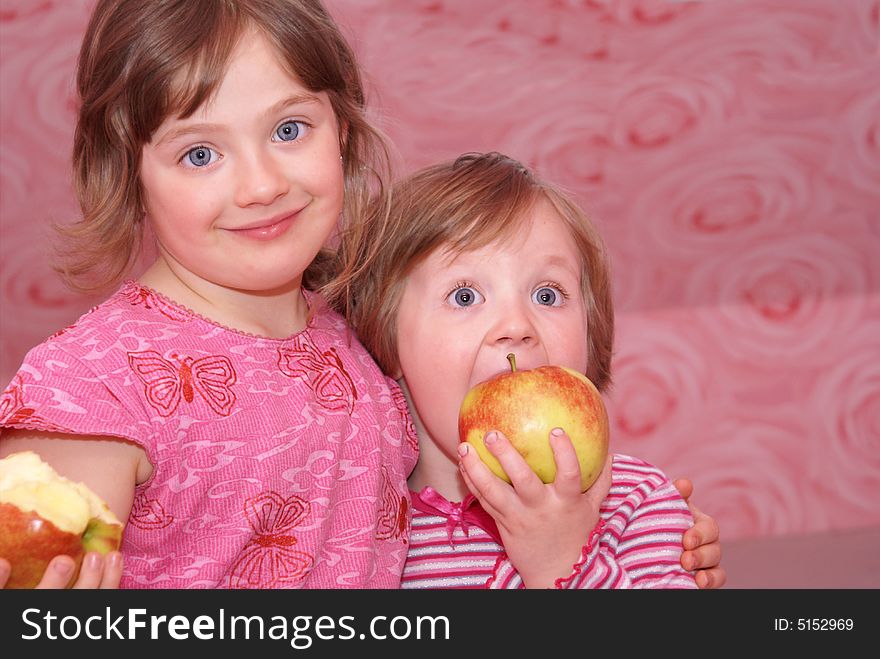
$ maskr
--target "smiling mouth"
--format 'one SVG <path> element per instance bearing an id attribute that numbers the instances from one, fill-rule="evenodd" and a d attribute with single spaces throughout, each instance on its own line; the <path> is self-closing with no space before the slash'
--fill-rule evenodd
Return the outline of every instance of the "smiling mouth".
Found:
<path id="1" fill-rule="evenodd" d="M 299 214 L 299 210 L 279 218 L 260 225 L 236 229 L 226 229 L 235 235 L 260 240 L 270 240 L 286 232 L 293 223 Z"/>

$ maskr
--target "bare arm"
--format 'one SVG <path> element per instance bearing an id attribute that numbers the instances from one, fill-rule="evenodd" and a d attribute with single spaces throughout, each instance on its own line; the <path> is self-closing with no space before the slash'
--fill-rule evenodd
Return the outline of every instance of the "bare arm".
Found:
<path id="1" fill-rule="evenodd" d="M 0 458 L 19 451 L 31 450 L 39 455 L 61 475 L 71 480 L 84 483 L 101 498 L 124 524 L 127 520 L 132 508 L 135 485 L 147 479 L 153 470 L 143 449 L 135 444 L 117 438 L 74 436 L 36 431 L 5 429 L 0 437 Z M 94 552 L 84 557 L 82 567 L 74 588 L 109 588 L 118 586 L 122 568 L 121 556 L 117 551 L 103 557 Z M 50 563 L 38 588 L 60 588 L 67 584 L 75 568 L 73 560 L 66 556 L 57 556 Z M 9 575 L 9 564 L 0 558 L 0 584 L 4 584 Z"/>
<path id="2" fill-rule="evenodd" d="M 106 502 L 115 515 L 124 523 L 128 519 L 133 501 L 135 485 L 149 478 L 152 468 L 143 449 L 137 445 L 118 438 L 77 436 L 26 430 L 4 430 L 0 436 L 0 459 L 14 452 L 30 450 L 35 452 L 61 475 L 76 482 L 82 482 Z"/>

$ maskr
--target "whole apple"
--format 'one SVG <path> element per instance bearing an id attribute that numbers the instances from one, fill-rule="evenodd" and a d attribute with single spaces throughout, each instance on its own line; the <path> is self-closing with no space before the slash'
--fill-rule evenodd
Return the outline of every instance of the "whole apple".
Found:
<path id="1" fill-rule="evenodd" d="M 502 432 L 544 483 L 551 483 L 556 477 L 556 465 L 549 439 L 551 430 L 558 427 L 565 431 L 573 444 L 580 466 L 582 491 L 587 490 L 599 476 L 607 458 L 609 438 L 608 418 L 604 403 L 597 389 L 586 376 L 566 367 L 550 365 L 528 370 L 516 370 L 515 357 L 512 353 L 507 356 L 511 369 L 473 387 L 464 398 L 459 413 L 459 439 L 473 446 L 479 456 L 496 475 L 510 483 L 509 478 L 496 458 L 489 452 L 484 443 L 485 434 L 493 429 Z"/>
<path id="2" fill-rule="evenodd" d="M 9 455 L 0 461 L 0 557 L 7 559 L 12 567 L 6 588 L 33 588 L 40 580 L 50 560 L 55 556 L 64 554 L 72 557 L 78 563 L 70 585 L 75 581 L 82 558 L 88 551 L 97 551 L 103 554 L 118 549 L 121 543 L 123 526 L 103 501 L 82 483 L 75 483 L 59 475 L 34 452 L 26 451 Z"/>

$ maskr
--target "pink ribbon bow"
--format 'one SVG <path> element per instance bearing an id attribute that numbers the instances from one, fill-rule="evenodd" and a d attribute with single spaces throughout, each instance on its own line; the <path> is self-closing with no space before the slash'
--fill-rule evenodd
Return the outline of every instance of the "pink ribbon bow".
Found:
<path id="1" fill-rule="evenodd" d="M 475 497 L 469 494 L 461 503 L 453 503 L 449 501 L 430 486 L 426 486 L 418 493 L 412 492 L 412 503 L 413 507 L 425 513 L 446 518 L 446 527 L 449 539 L 450 545 L 454 545 L 453 532 L 459 525 L 468 537 L 470 527 L 475 526 L 483 530 L 495 540 L 498 544 L 502 544 L 495 520 L 483 509 Z"/>

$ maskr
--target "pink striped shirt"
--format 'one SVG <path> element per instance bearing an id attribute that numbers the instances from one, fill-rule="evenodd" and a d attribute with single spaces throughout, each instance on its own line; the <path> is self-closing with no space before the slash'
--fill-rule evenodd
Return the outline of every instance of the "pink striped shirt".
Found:
<path id="1" fill-rule="evenodd" d="M 613 458 L 612 487 L 601 507 L 599 523 L 586 538 L 580 560 L 573 566 L 571 574 L 556 581 L 557 588 L 572 589 L 613 588 L 697 588 L 692 574 L 680 565 L 682 534 L 694 523 L 687 504 L 660 470 L 644 461 L 616 453 Z M 414 504 L 409 548 L 402 579 L 402 588 L 456 588 L 489 589 L 524 588 L 523 582 L 499 543 L 491 523 L 482 522 L 479 515 L 465 514 L 464 523 L 458 523 L 459 512 L 449 517 L 425 512 Z M 414 501 L 420 494 L 412 493 Z"/>

